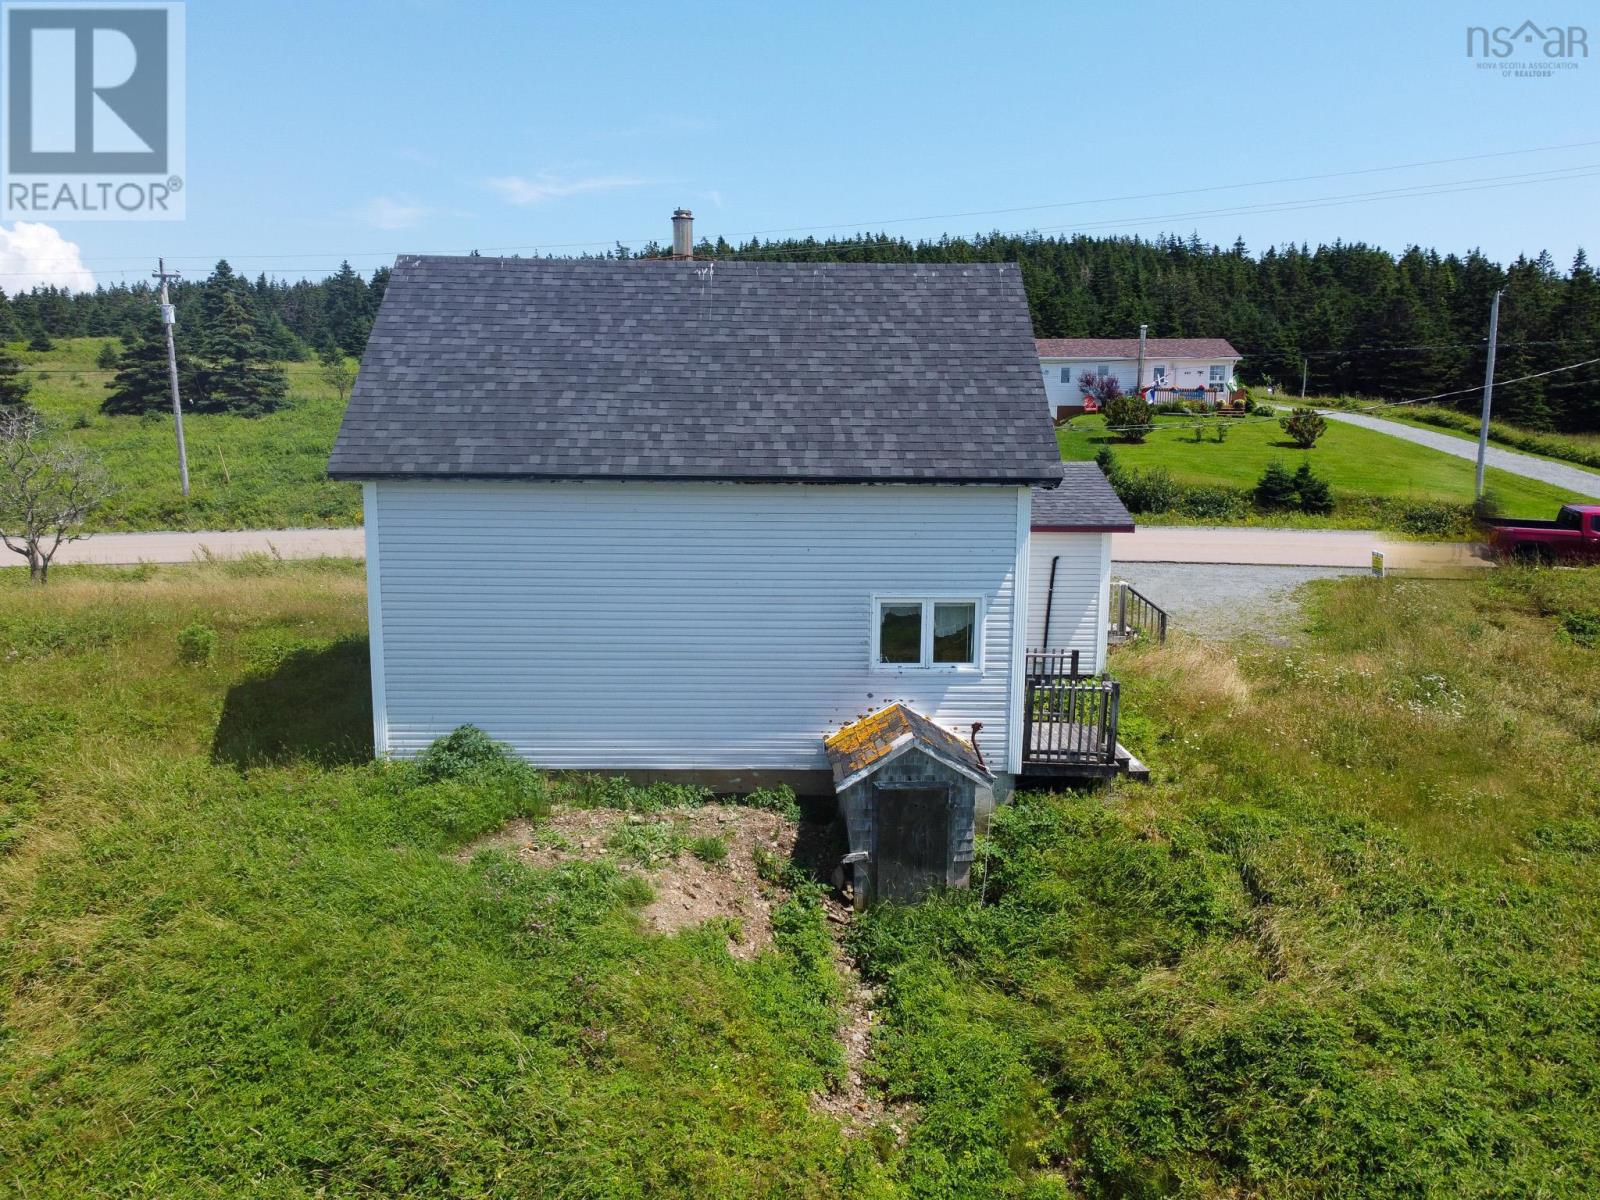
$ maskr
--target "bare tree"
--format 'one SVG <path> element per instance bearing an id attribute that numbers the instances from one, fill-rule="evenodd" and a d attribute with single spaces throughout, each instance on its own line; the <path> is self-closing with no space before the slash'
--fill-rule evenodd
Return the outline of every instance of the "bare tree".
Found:
<path id="1" fill-rule="evenodd" d="M 48 427 L 32 409 L 0 410 L 0 540 L 6 548 L 27 558 L 31 581 L 45 583 L 51 562 L 61 545 L 82 536 L 81 527 L 88 515 L 112 493 L 111 481 L 97 459 L 87 451 L 50 437 Z"/>
<path id="2" fill-rule="evenodd" d="M 331 346 L 324 349 L 319 356 L 321 365 L 320 372 L 323 381 L 337 392 L 339 399 L 343 402 L 356 377 L 357 370 L 337 348 Z"/>

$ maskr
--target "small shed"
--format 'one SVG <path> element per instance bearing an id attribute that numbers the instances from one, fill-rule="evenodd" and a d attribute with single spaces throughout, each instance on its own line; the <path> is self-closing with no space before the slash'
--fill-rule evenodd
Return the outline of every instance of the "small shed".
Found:
<path id="1" fill-rule="evenodd" d="M 874 899 L 914 902 L 935 889 L 968 886 L 975 834 L 993 810 L 995 778 L 973 745 L 902 704 L 895 703 L 838 730 L 824 741 L 850 845 L 845 861 L 857 909 Z"/>

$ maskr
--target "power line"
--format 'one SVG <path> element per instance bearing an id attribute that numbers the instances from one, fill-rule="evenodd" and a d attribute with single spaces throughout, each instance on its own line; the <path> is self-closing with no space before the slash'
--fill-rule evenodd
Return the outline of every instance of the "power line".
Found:
<path id="1" fill-rule="evenodd" d="M 1418 161 L 1393 165 L 1185 189 L 1056 202 L 1024 206 L 841 223 L 824 226 L 794 226 L 753 231 L 749 236 L 778 233 L 885 225 L 1045 210 L 1049 209 L 1231 190 L 1340 178 L 1422 167 L 1596 146 L 1600 144 L 1599 140 Z"/>
<path id="2" fill-rule="evenodd" d="M 1365 175 L 1432 166 L 1600 146 L 1600 140 L 1587 141 L 1417 161 L 1407 163 L 1230 184 L 1053 202 L 1024 206 L 812 226 L 756 230 L 722 239 L 732 242 L 741 237 L 754 239 L 770 233 L 838 229 L 859 229 L 863 227 L 995 215 L 1216 192 Z M 1443 183 L 1410 185 L 1402 188 L 1344 196 L 1282 201 L 1123 220 L 1105 220 L 1082 225 L 1059 226 L 1061 230 L 1157 222 L 1200 215 L 1238 215 L 1260 211 L 1295 211 L 1299 207 L 1325 207 L 1337 203 L 1356 203 L 1376 199 L 1451 193 L 1456 190 L 1481 190 L 1467 185 L 1502 179 L 1518 184 L 1590 177 L 1563 173 L 1599 169 L 1600 164 L 1583 164 L 1571 167 Z M 606 247 L 628 242 L 647 243 L 658 240 L 655 235 L 637 238 L 619 238 L 592 241 L 475 247 L 481 252 L 528 251 Z M 321 251 L 262 254 L 194 254 L 173 256 L 175 260 L 275 261 L 288 258 L 323 258 Z M 403 253 L 450 254 L 460 250 L 369 250 L 325 255 L 331 261 L 372 257 L 393 258 Z M 100 257 L 57 260 L 55 265 L 70 269 L 81 265 L 140 261 L 134 257 Z M 0 277 L 30 275 L 37 272 L 5 272 Z M 278 270 L 309 270 L 314 268 L 279 266 Z M 1550 179 L 1534 179 L 1533 175 L 1545 175 Z"/>

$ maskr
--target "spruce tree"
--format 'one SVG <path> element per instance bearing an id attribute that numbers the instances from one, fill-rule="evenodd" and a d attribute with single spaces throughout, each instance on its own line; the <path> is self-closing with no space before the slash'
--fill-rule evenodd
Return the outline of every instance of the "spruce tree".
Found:
<path id="1" fill-rule="evenodd" d="M 1274 461 L 1267 466 L 1256 487 L 1254 496 L 1257 506 L 1268 511 L 1292 507 L 1297 503 L 1297 496 L 1295 480 L 1280 462 Z"/>
<path id="2" fill-rule="evenodd" d="M 22 363 L 7 345 L 0 344 L 0 411 L 10 411 L 29 407 L 26 398 L 31 388 L 31 381 L 22 374 Z"/>
<path id="3" fill-rule="evenodd" d="M 1313 474 L 1309 462 L 1303 461 L 1293 477 L 1292 485 L 1301 510 L 1309 514 L 1324 515 L 1331 513 L 1334 507 L 1330 488 L 1327 481 Z"/>
<path id="4" fill-rule="evenodd" d="M 108 414 L 139 414 L 151 411 L 167 411 L 171 406 L 169 366 L 164 333 L 158 319 L 147 318 L 144 327 L 119 358 L 117 373 L 107 386 L 111 394 L 101 403 L 101 411 Z M 188 407 L 195 404 L 196 381 L 192 370 L 185 371 L 186 363 L 180 358 L 180 394 Z"/>
<path id="5" fill-rule="evenodd" d="M 203 395 L 198 406 L 208 411 L 254 416 L 273 411 L 284 403 L 288 383 L 283 371 L 267 361 L 254 317 L 247 301 L 235 288 L 222 290 L 219 308 L 204 332 L 200 372 Z"/>

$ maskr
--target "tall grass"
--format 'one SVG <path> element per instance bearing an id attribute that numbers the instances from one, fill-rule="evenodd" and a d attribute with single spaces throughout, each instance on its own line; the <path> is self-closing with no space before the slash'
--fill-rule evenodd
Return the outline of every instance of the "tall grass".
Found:
<path id="1" fill-rule="evenodd" d="M 361 519 L 359 486 L 327 479 L 325 466 L 342 417 L 344 404 L 320 379 L 316 361 L 284 364 L 290 384 L 289 405 L 278 412 L 255 418 L 218 414 L 184 414 L 192 493 L 183 499 L 178 484 L 174 427 L 170 413 L 111 416 L 99 412 L 111 373 L 94 366 L 99 348 L 113 338 L 60 339 L 51 352 L 24 354 L 36 380 L 28 400 L 72 438 L 102 456 L 119 491 L 92 519 L 93 530 L 280 528 L 356 525 Z"/>
<path id="2" fill-rule="evenodd" d="M 359 565 L 279 566 L 256 564 L 122 572 L 67 570 L 47 591 L 0 583 L 0 793 L 7 822 L 0 864 L 0 1192 L 18 1195 L 830 1195 L 870 1189 L 885 1168 L 806 1101 L 840 1074 L 834 970 L 820 910 L 802 897 L 781 911 L 772 951 L 747 964 L 730 957 L 720 928 L 665 939 L 642 934 L 632 911 L 648 895 L 610 866 L 586 864 L 536 871 L 497 851 L 460 865 L 451 852 L 514 815 L 538 815 L 542 790 L 459 749 L 417 766 L 371 764 Z M 210 661 L 185 661 L 177 635 L 198 623 L 217 631 Z"/>
<path id="3" fill-rule="evenodd" d="M 1153 785 L 1098 794 L 1026 795 L 997 813 L 972 892 L 866 915 L 853 936 L 881 1021 L 867 1069 L 905 1126 L 851 1138 L 807 1101 L 842 1073 L 837 981 L 826 926 L 805 889 L 775 915 L 775 948 L 749 963 L 733 959 L 716 927 L 663 939 L 640 932 L 638 883 L 602 864 L 533 869 L 498 851 L 461 864 L 458 849 L 514 814 L 538 818 L 550 786 L 463 733 L 422 765 L 371 764 L 360 566 L 253 561 L 179 568 L 65 569 L 48 590 L 0 579 L 0 1193 L 31 1197 L 393 1195 L 456 1197 L 690 1195 L 925 1197 L 1585 1197 L 1600 1189 L 1600 648 L 1600 571 L 1498 571 L 1457 583 L 1361 579 L 1317 584 L 1298 643 L 1217 648 L 1181 638 L 1116 659 Z M 664 797 L 577 780 L 588 800 L 648 809 Z M 201 625 L 215 632 L 202 656 L 179 635 Z"/>
<path id="4" fill-rule="evenodd" d="M 1119 662 L 1158 782 L 1110 796 L 1027 796 L 997 813 L 976 891 L 914 909 L 878 909 L 859 928 L 858 953 L 886 994 L 887 1032 L 878 1062 L 890 1089 L 924 1106 L 907 1150 L 963 1195 L 1212 1196 L 1591 1196 L 1600 1190 L 1600 1041 L 1600 660 L 1568 628 L 1600 614 L 1600 571 L 1497 575 L 1467 583 L 1362 580 L 1317 584 L 1309 633 L 1300 645 L 1223 654 L 1179 640 Z"/>

